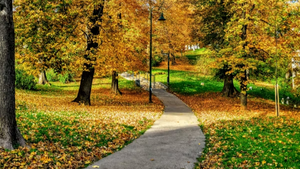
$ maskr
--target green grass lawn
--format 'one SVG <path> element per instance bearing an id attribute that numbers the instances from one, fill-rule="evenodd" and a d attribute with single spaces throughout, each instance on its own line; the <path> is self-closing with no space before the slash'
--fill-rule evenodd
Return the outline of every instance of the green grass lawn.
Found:
<path id="1" fill-rule="evenodd" d="M 217 80 L 211 76 L 203 76 L 195 72 L 186 71 L 170 70 L 170 90 L 174 92 L 187 95 L 191 95 L 203 93 L 208 92 L 220 92 L 223 87 L 223 80 Z M 251 96 L 259 97 L 275 101 L 275 93 L 274 88 L 268 87 L 264 87 L 253 84 L 248 84 L 248 88 L 251 86 L 252 90 L 248 90 L 248 94 Z M 280 99 L 285 98 L 289 97 L 290 106 L 294 104 L 300 105 L 300 98 L 291 93 L 288 89 L 284 88 L 280 88 Z M 152 73 L 155 74 L 155 80 L 167 84 L 167 70 L 163 69 L 159 69 L 155 68 Z M 234 84 L 238 91 L 239 89 L 239 83 L 235 79 Z M 205 85 L 201 85 L 201 83 L 204 84 Z"/>
<path id="2" fill-rule="evenodd" d="M 249 120 L 241 120 L 223 121 L 209 125 L 204 127 L 206 132 L 206 147 L 199 161 L 200 162 L 198 167 L 237 168 L 300 168 L 300 134 L 299 129 L 300 125 L 299 121 L 284 117 L 270 117 L 264 118 L 260 117 L 258 118 L 253 118 Z M 218 161 L 212 161 L 212 157 L 216 158 Z"/>
<path id="3" fill-rule="evenodd" d="M 49 82 L 51 83 L 51 86 L 47 85 L 37 85 L 37 90 L 39 91 L 43 91 L 62 90 L 79 90 L 80 80 L 76 80 L 75 82 L 67 83 L 65 84 L 57 81 L 53 82 Z M 92 89 L 99 89 L 103 88 L 107 89 L 111 87 L 111 78 L 94 78 L 93 81 Z M 132 89 L 136 88 L 134 84 L 134 83 L 135 82 L 129 81 L 123 78 L 119 78 L 119 87 L 125 89 Z"/>
<path id="4" fill-rule="evenodd" d="M 204 77 L 194 72 L 185 71 L 171 70 L 170 71 L 170 90 L 177 93 L 190 95 L 195 94 L 207 92 L 210 92 L 221 91 L 223 86 L 223 82 L 221 81 L 212 80 L 212 77 Z M 161 82 L 165 84 L 167 84 L 167 70 L 163 69 L 154 69 L 152 74 L 156 74 L 155 76 L 155 80 Z M 200 84 L 204 82 L 204 86 Z"/>
<path id="5" fill-rule="evenodd" d="M 196 65 L 198 59 L 201 55 L 208 54 L 210 52 L 209 49 L 203 48 L 199 49 L 198 49 L 194 51 L 192 50 L 193 51 L 189 51 L 184 55 L 189 59 L 189 63 L 193 65 Z"/>

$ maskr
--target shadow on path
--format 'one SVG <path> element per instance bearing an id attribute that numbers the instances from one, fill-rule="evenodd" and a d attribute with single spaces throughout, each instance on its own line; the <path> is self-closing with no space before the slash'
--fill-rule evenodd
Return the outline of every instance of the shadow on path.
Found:
<path id="1" fill-rule="evenodd" d="M 155 122 L 153 126 L 145 132 L 146 133 L 121 150 L 98 161 L 88 167 L 90 169 L 94 166 L 98 166 L 102 169 L 183 169 L 192 169 L 197 161 L 196 158 L 200 156 L 205 144 L 205 138 L 198 124 L 197 118 L 188 106 L 175 96 L 162 89 L 154 89 L 153 92 L 165 105 L 165 111 L 161 118 Z"/>

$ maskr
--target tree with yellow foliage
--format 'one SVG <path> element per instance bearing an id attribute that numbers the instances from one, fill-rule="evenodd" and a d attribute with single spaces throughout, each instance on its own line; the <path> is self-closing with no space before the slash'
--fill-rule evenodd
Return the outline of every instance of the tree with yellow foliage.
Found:
<path id="1" fill-rule="evenodd" d="M 294 30 L 299 28 L 294 23 L 294 27 L 290 27 L 292 23 L 298 20 L 297 16 L 292 14 L 290 10 L 290 1 L 284 0 L 271 1 L 261 0 L 246 1 L 242 0 L 236 1 L 225 0 L 223 1 L 214 1 L 204 2 L 197 7 L 201 9 L 202 13 L 210 13 L 206 10 L 205 5 L 209 5 L 213 8 L 220 8 L 224 13 L 220 13 L 219 17 L 214 18 L 212 17 L 204 24 L 205 28 L 211 28 L 214 24 L 218 25 L 210 35 L 208 32 L 202 30 L 199 34 L 204 37 L 209 37 L 213 39 L 210 42 L 211 45 L 216 45 L 219 49 L 215 52 L 218 57 L 215 66 L 221 68 L 225 65 L 229 66 L 225 74 L 230 75 L 234 74 L 235 78 L 239 80 L 241 93 L 240 96 L 242 107 L 247 107 L 247 86 L 249 82 L 249 74 L 258 73 L 257 72 L 261 73 L 260 68 L 265 68 L 266 66 L 275 68 L 277 62 L 277 67 L 286 67 L 285 61 L 290 59 L 297 48 L 299 48 L 299 43 L 296 42 L 298 32 Z M 198 16 L 203 19 L 204 17 L 200 15 Z M 219 23 L 219 18 L 223 18 Z M 205 17 L 209 18 L 206 14 Z"/>
<path id="2" fill-rule="evenodd" d="M 15 0 L 14 4 L 15 10 L 14 15 L 14 19 L 16 30 L 16 43 L 17 61 L 28 71 L 35 75 L 39 74 L 39 83 L 42 84 L 48 83 L 45 72 L 48 68 L 54 68 L 57 72 L 61 72 L 65 70 L 70 66 L 75 54 L 81 49 L 76 42 L 76 32 L 75 30 L 79 24 L 76 19 L 80 14 L 75 10 L 72 2 L 63 0 L 62 1 L 46 0 L 42 1 L 22 0 Z"/>
<path id="3" fill-rule="evenodd" d="M 129 70 L 145 69 L 145 56 L 146 42 L 143 38 L 145 25 L 143 17 L 139 18 L 137 16 L 142 16 L 145 12 L 146 7 L 143 2 L 131 0 L 124 1 L 120 0 L 112 0 L 110 1 L 101 1 L 94 4 L 94 11 L 90 14 L 87 15 L 88 19 L 86 33 L 88 41 L 87 53 L 84 57 L 85 61 L 85 69 L 82 75 L 80 87 L 77 97 L 74 101 L 88 105 L 90 105 L 90 96 L 93 76 L 95 70 L 97 75 L 106 75 L 112 73 L 112 91 L 117 94 L 121 94 L 118 88 L 117 72 L 121 72 Z"/>

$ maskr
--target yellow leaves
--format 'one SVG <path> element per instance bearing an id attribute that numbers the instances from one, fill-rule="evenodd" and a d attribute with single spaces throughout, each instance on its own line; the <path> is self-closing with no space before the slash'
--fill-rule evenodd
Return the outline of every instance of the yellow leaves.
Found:
<path id="1" fill-rule="evenodd" d="M 32 160 L 33 158 L 36 154 L 36 152 L 31 152 L 28 158 L 28 160 Z"/>
<path id="2" fill-rule="evenodd" d="M 48 157 L 48 156 L 47 152 L 44 152 L 44 155 L 40 158 L 41 162 L 44 162 L 42 163 L 46 164 L 52 161 L 52 159 Z"/>
<path id="3" fill-rule="evenodd" d="M 262 115 L 268 116 L 269 115 L 274 115 L 274 111 L 273 102 L 268 100 L 255 98 L 256 99 L 248 99 L 248 110 L 242 110 L 240 106 L 240 100 L 237 98 L 225 98 L 220 95 L 222 94 L 214 93 L 206 93 L 208 94 L 203 94 L 196 96 L 187 96 L 179 95 L 179 97 L 193 109 L 196 111 L 196 116 L 206 125 L 216 122 L 220 120 L 244 119 L 255 117 Z M 281 107 L 281 111 L 282 115 L 289 116 L 300 120 L 300 115 L 294 112 L 297 110 L 292 110 L 286 107 Z M 280 119 L 280 122 L 284 123 L 284 120 Z M 246 135 L 242 135 L 241 137 L 246 138 Z M 263 137 L 261 134 L 259 137 Z"/>
<path id="4" fill-rule="evenodd" d="M 83 168 L 86 164 L 90 164 L 94 161 L 96 156 L 99 159 L 123 147 L 125 143 L 131 141 L 139 136 L 142 131 L 161 115 L 163 108 L 162 104 L 157 98 L 153 98 L 154 104 L 148 104 L 148 93 L 141 90 L 122 90 L 123 96 L 117 96 L 112 99 L 112 95 L 110 95 L 110 89 L 99 89 L 99 85 L 94 85 L 92 96 L 92 106 L 81 106 L 75 103 L 70 102 L 76 94 L 76 90 L 45 91 L 41 92 L 37 91 L 23 91 L 17 90 L 16 95 L 17 95 L 16 108 L 19 107 L 17 111 L 19 128 L 31 149 L 21 148 L 8 152 L 0 148 L 0 166 L 7 164 L 7 168 L 23 166 L 25 168 L 48 168 L 52 167 L 61 168 Z M 16 159 L 18 162 L 11 162 Z M 94 83 L 98 84 L 97 79 Z M 105 81 L 102 78 L 101 82 Z M 71 83 L 70 86 L 75 85 Z"/>
<path id="5" fill-rule="evenodd" d="M 23 135 L 23 138 L 26 140 L 28 140 L 28 135 Z"/>
<path id="6" fill-rule="evenodd" d="M 62 164 L 60 162 L 56 162 L 56 166 L 60 167 Z"/>
<path id="7" fill-rule="evenodd" d="M 238 152 L 237 151 L 237 155 L 240 159 L 242 156 L 242 154 Z"/>

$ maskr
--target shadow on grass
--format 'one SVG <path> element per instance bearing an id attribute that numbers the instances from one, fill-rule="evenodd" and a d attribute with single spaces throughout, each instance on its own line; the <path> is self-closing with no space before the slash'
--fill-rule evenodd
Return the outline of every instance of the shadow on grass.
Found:
<path id="1" fill-rule="evenodd" d="M 182 71 L 174 70 L 170 70 L 170 91 L 177 93 L 188 95 L 192 95 L 197 94 L 208 92 L 221 92 L 223 87 L 223 80 L 216 80 L 216 78 L 203 76 L 196 72 Z M 264 87 L 253 84 L 248 84 L 248 93 L 250 97 L 253 96 L 270 100 L 275 101 L 275 93 L 274 89 L 268 87 Z M 284 99 L 285 105 L 288 97 L 289 106 L 293 106 L 295 105 L 300 105 L 300 98 L 292 94 L 289 90 L 284 88 L 280 88 L 280 100 Z M 163 69 L 155 69 L 154 72 L 157 73 L 156 77 L 156 81 L 160 81 L 167 85 L 167 70 Z M 234 85 L 238 91 L 240 91 L 239 86 L 238 80 L 234 80 Z M 250 85 L 251 87 L 253 89 L 250 89 Z"/>

